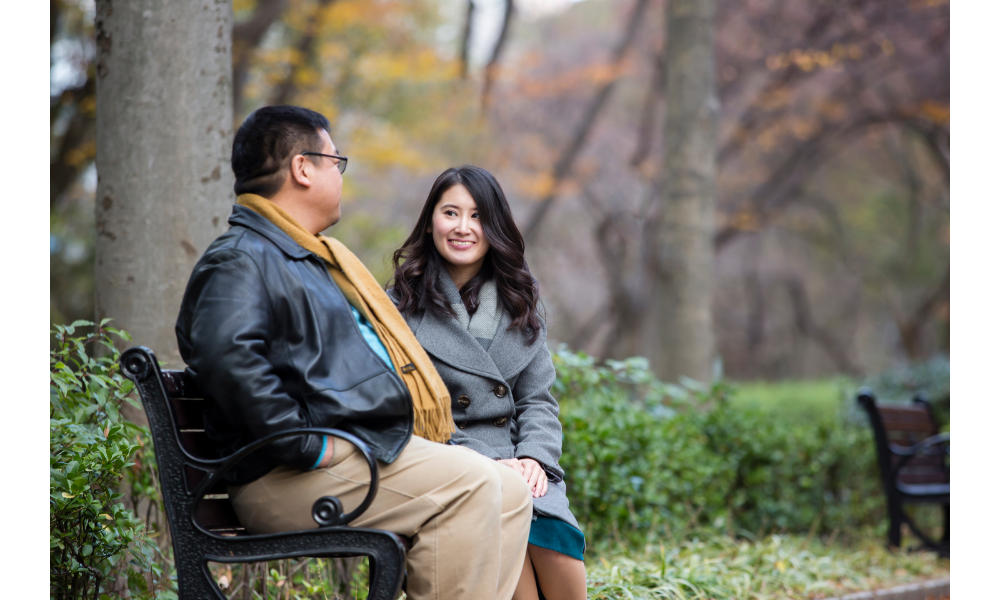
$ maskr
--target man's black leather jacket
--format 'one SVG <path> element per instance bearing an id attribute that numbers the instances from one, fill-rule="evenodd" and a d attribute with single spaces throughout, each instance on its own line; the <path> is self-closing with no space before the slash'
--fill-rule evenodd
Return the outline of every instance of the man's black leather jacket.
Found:
<path id="1" fill-rule="evenodd" d="M 205 428 L 221 456 L 274 432 L 307 426 L 340 428 L 366 441 L 376 459 L 392 463 L 410 439 L 413 427 L 412 400 L 400 377 L 381 360 L 364 340 L 346 299 L 329 274 L 322 260 L 302 247 L 264 217 L 237 204 L 229 221 L 231 229 L 213 242 L 196 265 L 186 289 L 176 327 L 180 353 L 206 398 Z M 233 485 L 251 482 L 280 464 L 307 471 L 317 462 L 323 443 L 322 436 L 312 435 L 278 441 L 244 460 L 226 478 Z"/>

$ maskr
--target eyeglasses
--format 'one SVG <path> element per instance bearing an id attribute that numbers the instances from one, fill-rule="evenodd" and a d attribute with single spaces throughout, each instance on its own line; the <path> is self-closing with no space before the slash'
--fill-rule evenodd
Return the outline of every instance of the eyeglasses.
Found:
<path id="1" fill-rule="evenodd" d="M 336 165 L 340 173 L 343 174 L 346 170 L 348 159 L 347 157 L 343 156 L 325 154 L 317 152 L 307 151 L 300 154 L 305 155 L 311 155 L 331 158 L 334 159 L 338 159 Z"/>

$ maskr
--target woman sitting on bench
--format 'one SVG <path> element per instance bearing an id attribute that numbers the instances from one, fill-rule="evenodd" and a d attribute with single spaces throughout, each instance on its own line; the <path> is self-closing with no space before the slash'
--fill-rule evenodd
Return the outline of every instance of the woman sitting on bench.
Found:
<path id="1" fill-rule="evenodd" d="M 540 309 L 540 291 L 524 260 L 524 244 L 500 185 L 490 173 L 478 167 L 465 166 L 447 170 L 435 180 L 411 235 L 394 254 L 394 287 L 389 293 L 449 389 L 456 427 L 450 442 L 465 447 L 512 467 L 525 478 L 534 496 L 534 512 L 526 558 L 514 600 L 537 599 L 539 589 L 547 600 L 581 600 L 586 598 L 586 576 L 583 558 L 585 539 L 569 507 L 559 461 L 562 441 L 558 404 L 549 392 L 556 375 L 546 344 L 546 330 Z"/>

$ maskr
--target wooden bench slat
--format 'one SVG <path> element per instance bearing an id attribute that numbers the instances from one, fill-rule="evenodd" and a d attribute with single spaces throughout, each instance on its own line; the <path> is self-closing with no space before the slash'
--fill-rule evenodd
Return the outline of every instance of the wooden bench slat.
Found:
<path id="1" fill-rule="evenodd" d="M 900 419 L 895 417 L 883 418 L 883 425 L 887 432 L 901 431 L 905 432 L 909 431 L 913 432 L 930 433 L 937 431 L 937 427 L 929 419 L 925 418 L 920 420 L 914 419 Z"/>
<path id="2" fill-rule="evenodd" d="M 204 423 L 205 401 L 198 399 L 190 399 L 172 398 L 170 401 L 173 409 L 173 413 L 176 419 L 176 424 L 179 429 L 204 429 Z"/>
<path id="3" fill-rule="evenodd" d="M 206 433 L 202 430 L 181 430 L 179 434 L 182 446 L 191 454 L 198 458 L 210 460 L 215 458 L 212 444 Z"/>
<path id="4" fill-rule="evenodd" d="M 189 492 L 193 492 L 197 487 L 208 475 L 206 472 L 186 464 L 184 467 L 185 475 L 185 483 Z M 208 489 L 205 493 L 210 495 L 228 494 L 228 486 L 224 481 L 219 480 Z"/>
<path id="5" fill-rule="evenodd" d="M 210 530 L 219 529 L 243 529 L 228 498 L 223 499 L 205 498 L 200 502 L 195 511 L 195 520 L 203 527 Z"/>

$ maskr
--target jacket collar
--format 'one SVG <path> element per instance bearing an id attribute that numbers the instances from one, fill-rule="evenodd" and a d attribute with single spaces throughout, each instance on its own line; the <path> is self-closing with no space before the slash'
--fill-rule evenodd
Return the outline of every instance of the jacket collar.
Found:
<path id="1" fill-rule="evenodd" d="M 531 361 L 538 350 L 537 346 L 545 343 L 544 327 L 535 343 L 528 346 L 522 332 L 507 330 L 512 320 L 505 310 L 488 351 L 484 350 L 478 340 L 452 316 L 440 316 L 429 310 L 424 310 L 414 328 L 414 333 L 425 350 L 443 362 L 466 372 L 507 382 L 514 378 Z"/>
<path id="2" fill-rule="evenodd" d="M 270 241 L 291 258 L 300 259 L 315 255 L 301 246 L 279 228 L 264 217 L 249 208 L 234 204 L 232 213 L 228 221 L 230 225 L 243 227 L 251 230 Z"/>
<path id="3" fill-rule="evenodd" d="M 448 315 L 440 316 L 429 310 L 425 310 L 414 332 L 416 337 L 426 351 L 449 365 L 476 375 L 504 381 L 506 380 L 497 368 L 492 359 L 479 342 L 453 317 Z"/>

